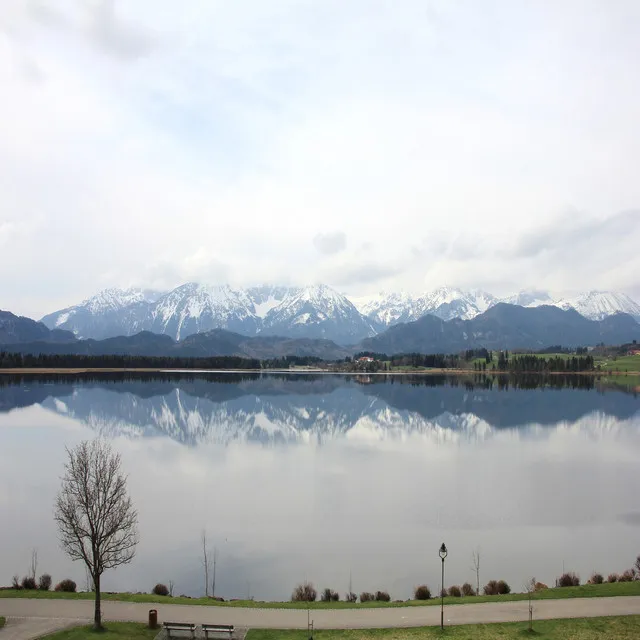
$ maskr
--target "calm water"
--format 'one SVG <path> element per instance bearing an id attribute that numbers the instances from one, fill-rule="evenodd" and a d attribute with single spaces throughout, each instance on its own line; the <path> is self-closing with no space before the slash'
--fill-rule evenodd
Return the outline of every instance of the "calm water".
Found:
<path id="1" fill-rule="evenodd" d="M 526 380 L 521 386 L 463 382 L 459 379 L 209 374 L 198 376 L 0 379 L 0 584 L 8 584 L 13 574 L 26 574 L 32 546 L 39 550 L 39 572 L 51 572 L 55 581 L 69 576 L 85 587 L 83 566 L 66 559 L 58 547 L 52 510 L 67 446 L 99 435 L 109 438 L 122 456 L 140 521 L 141 543 L 134 564 L 106 573 L 105 590 L 149 590 L 157 582 L 175 581 L 175 594 L 203 594 L 199 538 L 203 527 L 218 550 L 216 594 L 226 598 L 287 599 L 294 585 L 303 579 L 346 592 L 351 571 L 354 591 L 388 589 L 393 598 L 408 598 L 414 585 L 427 582 L 436 591 L 439 581 L 438 548 L 443 540 L 449 548 L 446 584 L 473 582 L 471 549 L 481 548 L 481 582 L 503 577 L 518 591 L 529 576 L 551 584 L 563 568 L 578 571 L 585 580 L 593 569 L 605 573 L 627 569 L 640 551 L 640 493 L 637 486 L 640 455 L 640 397 L 633 393 L 600 387 L 584 377 L 563 388 L 537 387 Z"/>

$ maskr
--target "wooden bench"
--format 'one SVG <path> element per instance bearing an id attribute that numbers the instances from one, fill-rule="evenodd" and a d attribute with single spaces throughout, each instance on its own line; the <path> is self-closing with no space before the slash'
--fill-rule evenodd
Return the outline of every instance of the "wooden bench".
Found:
<path id="1" fill-rule="evenodd" d="M 189 623 L 163 622 L 163 625 L 167 633 L 167 637 L 170 638 L 172 637 L 171 632 L 189 632 L 192 639 L 195 639 L 195 633 L 196 625 Z M 174 635 L 173 637 L 178 637 Z"/>
<path id="2" fill-rule="evenodd" d="M 214 634 L 213 638 L 223 634 L 227 637 L 233 638 L 234 626 L 232 625 L 207 624 L 203 624 L 202 627 L 206 640 L 210 638 L 209 634 Z"/>

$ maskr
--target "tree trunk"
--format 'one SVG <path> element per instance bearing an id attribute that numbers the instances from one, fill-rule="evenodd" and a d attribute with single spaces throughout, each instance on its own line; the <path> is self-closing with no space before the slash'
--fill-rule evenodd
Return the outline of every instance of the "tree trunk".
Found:
<path id="1" fill-rule="evenodd" d="M 95 594 L 95 601 L 94 624 L 94 630 L 102 630 L 101 615 L 101 602 L 100 579 L 100 575 L 93 576 Z"/>

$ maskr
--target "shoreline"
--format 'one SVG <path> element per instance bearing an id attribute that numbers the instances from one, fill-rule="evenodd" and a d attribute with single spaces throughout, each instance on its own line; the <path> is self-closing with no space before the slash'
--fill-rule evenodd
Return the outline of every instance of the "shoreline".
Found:
<path id="1" fill-rule="evenodd" d="M 157 368 L 82 368 L 78 367 L 66 368 L 55 368 L 0 368 L 0 374 L 13 375 L 25 374 L 32 375 L 54 374 L 69 375 L 92 373 L 150 373 L 183 374 L 209 373 L 222 374 L 255 373 L 266 374 L 287 374 L 294 375 L 305 374 L 359 376 L 452 375 L 481 375 L 488 376 L 511 375 L 515 376 L 530 375 L 559 375 L 607 377 L 614 376 L 640 376 L 640 371 L 583 371 L 579 372 L 563 371 L 523 371 L 519 372 L 501 371 L 479 371 L 471 369 L 437 369 L 382 371 L 371 372 L 361 371 L 333 371 L 315 368 L 303 369 L 190 369 L 183 368 L 177 369 L 163 367 Z"/>

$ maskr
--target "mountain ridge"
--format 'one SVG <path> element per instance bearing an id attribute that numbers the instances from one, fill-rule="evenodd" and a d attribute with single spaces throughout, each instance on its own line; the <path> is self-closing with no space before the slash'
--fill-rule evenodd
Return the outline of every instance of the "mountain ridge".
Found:
<path id="1" fill-rule="evenodd" d="M 394 325 L 379 334 L 364 339 L 349 346 L 341 346 L 328 339 L 269 335 L 247 336 L 221 328 L 189 335 L 177 342 L 169 335 L 143 331 L 133 336 L 121 336 L 98 340 L 77 340 L 70 332 L 50 331 L 43 324 L 30 320 L 28 326 L 38 331 L 24 334 L 32 340 L 20 342 L 17 334 L 10 334 L 10 342 L 1 347 L 6 350 L 27 353 L 94 355 L 130 355 L 196 357 L 217 356 L 237 356 L 265 359 L 287 355 L 312 356 L 328 360 L 339 360 L 363 350 L 391 354 L 418 352 L 423 353 L 455 353 L 473 348 L 502 349 L 539 349 L 558 344 L 568 347 L 591 346 L 601 343 L 621 344 L 640 339 L 640 325 L 628 314 L 619 313 L 600 320 L 589 320 L 573 309 L 564 310 L 550 305 L 530 307 L 498 303 L 470 320 L 453 319 L 447 321 L 429 314 L 411 322 Z M 306 306 L 294 306 L 290 313 L 296 319 Z"/>
<path id="2" fill-rule="evenodd" d="M 208 286 L 191 281 L 167 292 L 139 289 L 107 289 L 77 305 L 43 316 L 42 321 L 48 328 L 72 331 L 79 338 L 102 339 L 124 335 L 134 335 L 143 330 L 169 335 L 178 341 L 191 334 L 220 328 L 250 336 L 263 335 L 280 335 L 292 338 L 328 339 L 343 345 L 353 344 L 376 335 L 395 325 L 414 321 L 429 314 L 446 321 L 455 319 L 470 320 L 502 302 L 529 308 L 550 305 L 563 309 L 575 309 L 590 320 L 600 320 L 619 312 L 628 313 L 640 322 L 640 305 L 624 293 L 612 291 L 591 291 L 567 298 L 558 298 L 546 291 L 527 289 L 501 299 L 480 289 L 465 290 L 444 286 L 415 296 L 406 292 L 383 293 L 365 298 L 348 297 L 325 285 L 293 287 L 266 284 L 241 290 L 225 285 Z"/>

